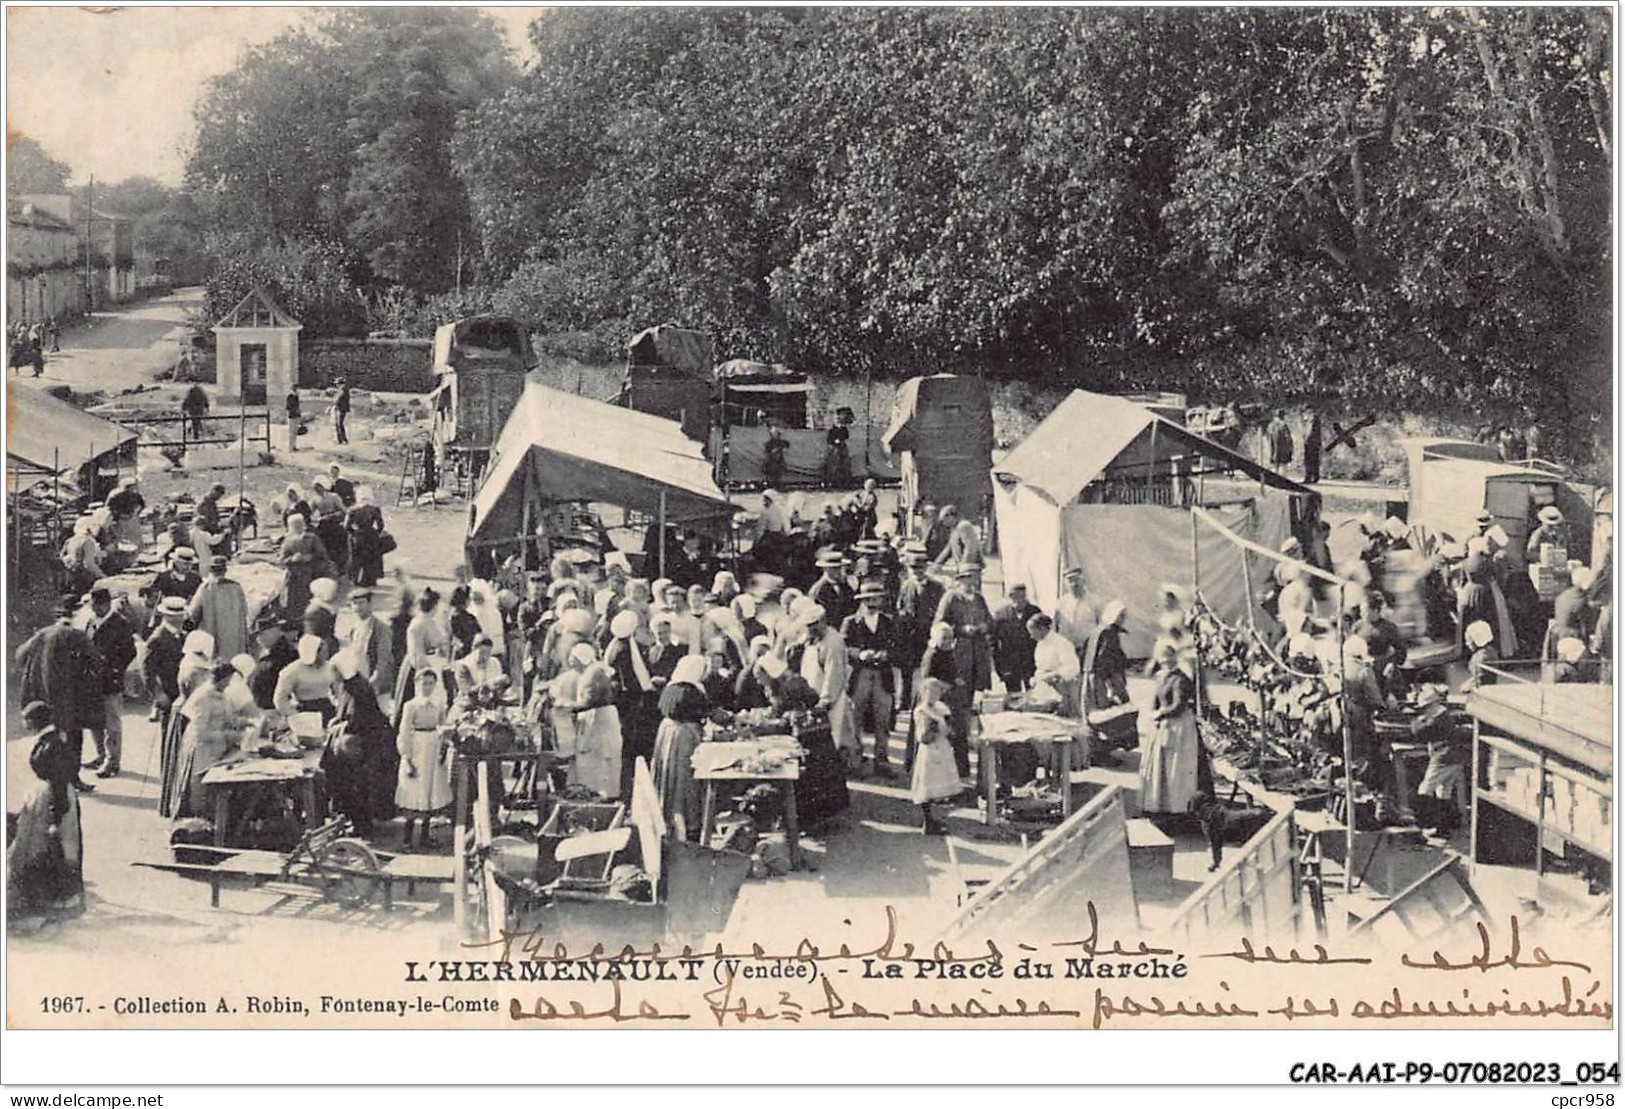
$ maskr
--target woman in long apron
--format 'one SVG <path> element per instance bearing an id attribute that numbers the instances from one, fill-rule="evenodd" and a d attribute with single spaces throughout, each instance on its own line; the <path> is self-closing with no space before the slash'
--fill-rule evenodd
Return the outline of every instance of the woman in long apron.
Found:
<path id="1" fill-rule="evenodd" d="M 213 636 L 201 630 L 189 632 L 183 643 L 183 655 L 177 671 L 178 696 L 173 706 L 160 745 L 160 775 L 159 814 L 170 818 L 177 815 L 176 806 L 185 790 L 180 771 L 182 740 L 189 722 L 188 709 L 191 696 L 211 680 L 215 645 Z"/>
<path id="2" fill-rule="evenodd" d="M 423 667 L 414 680 L 416 695 L 403 706 L 397 732 L 397 749 L 400 759 L 395 798 L 396 807 L 404 814 L 403 847 L 411 847 L 414 822 L 421 820 L 420 846 L 431 847 L 430 818 L 452 805 L 452 790 L 445 755 L 446 740 L 441 730 L 447 712 L 439 690 L 438 674 L 433 668 Z"/>
<path id="3" fill-rule="evenodd" d="M 613 677 L 610 668 L 600 660 L 589 664 L 580 675 L 577 696 L 575 778 L 583 786 L 610 799 L 619 798 L 621 791 L 623 739 L 620 715 L 613 698 Z"/>
<path id="4" fill-rule="evenodd" d="M 1180 664 L 1179 648 L 1166 642 L 1156 653 L 1157 684 L 1152 707 L 1152 729 L 1142 744 L 1140 770 L 1142 811 L 1154 814 L 1184 814 L 1196 795 L 1199 757 L 1193 681 Z"/>
<path id="5" fill-rule="evenodd" d="M 239 745 L 243 735 L 243 716 L 224 694 L 236 671 L 230 662 L 220 662 L 213 667 L 206 682 L 187 700 L 188 723 L 182 738 L 177 779 L 177 791 L 173 806 L 176 818 L 213 815 L 206 801 L 203 780 L 206 773 L 225 758 L 228 753 Z"/>

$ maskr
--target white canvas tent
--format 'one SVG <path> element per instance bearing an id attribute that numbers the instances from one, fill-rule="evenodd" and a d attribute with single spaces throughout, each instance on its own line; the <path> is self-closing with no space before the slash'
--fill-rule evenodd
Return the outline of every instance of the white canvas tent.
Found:
<path id="1" fill-rule="evenodd" d="M 691 526 L 711 521 L 722 527 L 736 509 L 714 483 L 710 464 L 675 422 L 556 390 L 530 380 L 498 438 L 482 483 L 471 506 L 469 541 L 498 541 L 533 532 L 540 507 L 549 503 L 581 501 L 617 505 Z"/>
<path id="2" fill-rule="evenodd" d="M 1128 611 L 1125 649 L 1134 657 L 1148 654 L 1155 635 L 1154 612 L 1163 582 L 1190 586 L 1199 565 L 1201 595 L 1220 617 L 1230 623 L 1245 622 L 1250 592 L 1255 609 L 1269 570 L 1212 528 L 1194 528 L 1190 506 L 1205 505 L 1219 523 L 1246 539 L 1275 550 L 1291 532 L 1293 500 L 1311 495 L 1308 489 L 1124 398 L 1077 390 L 995 468 L 994 496 L 1005 582 L 1026 584 L 1035 603 L 1052 612 L 1061 592 L 1063 571 L 1080 567 L 1097 601 L 1120 598 Z"/>

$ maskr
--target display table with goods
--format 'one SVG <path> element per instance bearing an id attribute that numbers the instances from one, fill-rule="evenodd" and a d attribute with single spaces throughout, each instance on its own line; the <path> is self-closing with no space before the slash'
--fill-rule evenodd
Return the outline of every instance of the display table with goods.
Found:
<path id="1" fill-rule="evenodd" d="M 851 806 L 844 765 L 835 747 L 829 717 L 820 710 L 792 710 L 779 714 L 765 708 L 735 713 L 726 724 L 707 729 L 707 741 L 745 741 L 775 737 L 787 737 L 800 747 L 799 773 L 795 780 L 795 802 L 800 826 L 805 829 L 814 829 Z"/>
<path id="2" fill-rule="evenodd" d="M 324 739 L 318 714 L 296 714 L 285 728 L 275 716 L 247 736 L 239 753 L 208 770 L 202 781 L 212 801 L 213 823 L 191 820 L 178 821 L 171 836 L 172 860 L 134 864 L 209 883 L 212 906 L 219 907 L 221 888 L 259 889 L 291 897 L 328 899 L 352 908 L 366 906 L 380 896 L 384 910 L 393 908 L 397 887 L 404 884 L 409 896 L 420 885 L 435 887 L 453 879 L 451 861 L 443 857 L 401 855 L 376 849 L 355 835 L 348 818 L 328 819 L 321 761 Z M 287 851 L 262 849 L 278 843 L 290 846 Z"/>
<path id="3" fill-rule="evenodd" d="M 1467 696 L 1467 710 L 1473 718 L 1471 856 L 1474 864 L 1491 863 L 1528 867 L 1536 874 L 1539 898 L 1592 908 L 1612 890 L 1612 687 L 1607 685 L 1549 684 L 1521 680 L 1511 673 L 1491 668 L 1495 683 L 1482 685 Z"/>
<path id="4" fill-rule="evenodd" d="M 978 701 L 978 724 L 971 741 L 978 748 L 984 799 L 984 823 L 992 829 L 1008 821 L 1052 823 L 1065 819 L 1072 814 L 1071 772 L 1089 766 L 1089 726 L 1082 720 L 1057 714 L 1058 698 L 1017 693 L 1008 695 L 986 694 Z M 1000 797 L 1000 760 L 1016 745 L 1032 749 L 1039 762 L 1052 767 L 1053 777 L 1040 784 L 1037 779 Z"/>
<path id="5" fill-rule="evenodd" d="M 798 741 L 788 735 L 755 738 L 707 740 L 695 749 L 692 761 L 695 780 L 706 783 L 699 837 L 701 843 L 711 844 L 719 786 L 735 791 L 745 786 L 747 798 L 751 786 L 768 783 L 782 796 L 782 820 L 790 868 L 798 871 L 806 867 L 801 843 L 797 791 L 804 751 Z"/>
<path id="6" fill-rule="evenodd" d="M 294 836 L 321 826 L 326 814 L 326 796 L 321 761 L 326 739 L 318 713 L 298 713 L 282 728 L 279 716 L 268 716 L 244 738 L 238 753 L 208 769 L 202 779 L 206 796 L 212 799 L 215 846 L 258 847 L 271 838 Z"/>

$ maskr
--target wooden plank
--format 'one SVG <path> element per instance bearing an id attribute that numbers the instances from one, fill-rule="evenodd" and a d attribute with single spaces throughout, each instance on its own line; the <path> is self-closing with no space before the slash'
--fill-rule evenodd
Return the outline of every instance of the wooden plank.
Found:
<path id="1" fill-rule="evenodd" d="M 1023 929 L 1072 934 L 1087 929 L 1090 906 L 1104 929 L 1126 933 L 1138 927 L 1138 911 L 1133 896 L 1126 825 L 1120 794 L 1116 787 L 1108 787 L 1037 843 L 1029 851 L 969 900 L 943 933 L 946 940 L 981 937 Z"/>
<path id="2" fill-rule="evenodd" d="M 668 830 L 658 794 L 646 759 L 640 755 L 635 761 L 632 796 L 629 813 L 630 820 L 637 833 L 644 871 L 648 873 L 658 902 L 662 896 L 661 883 L 663 872 L 663 842 Z"/>

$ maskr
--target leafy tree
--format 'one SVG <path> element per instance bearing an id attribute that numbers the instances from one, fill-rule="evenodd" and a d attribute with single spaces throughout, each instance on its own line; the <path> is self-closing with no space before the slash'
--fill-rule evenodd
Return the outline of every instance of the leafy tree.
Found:
<path id="1" fill-rule="evenodd" d="M 8 130 L 8 150 L 6 188 L 9 197 L 31 194 L 61 194 L 68 191 L 68 179 L 72 171 L 70 166 L 52 157 L 35 139 Z"/>
<path id="2" fill-rule="evenodd" d="M 446 287 L 454 276 L 456 233 L 467 224 L 467 203 L 451 167 L 448 149 L 458 113 L 496 93 L 512 76 L 512 62 L 491 20 L 469 9 L 392 9 L 330 10 L 313 28 L 294 30 L 249 53 L 236 68 L 211 82 L 197 109 L 198 133 L 188 165 L 187 184 L 221 249 L 252 250 L 287 243 L 320 242 L 339 251 L 351 280 L 366 284 L 398 282 L 429 291 Z"/>
<path id="3" fill-rule="evenodd" d="M 496 304 L 511 305 L 547 330 L 622 334 L 667 318 L 714 330 L 722 350 L 847 372 L 910 373 L 954 367 L 1106 387 L 1182 387 L 1205 399 L 1333 398 L 1346 406 L 1465 407 L 1502 419 L 1538 411 L 1579 431 L 1610 402 L 1612 24 L 1601 11 L 1531 6 L 1514 9 L 632 10 L 572 9 L 544 14 L 530 29 L 540 60 L 510 89 L 463 114 L 450 145 Z"/>

